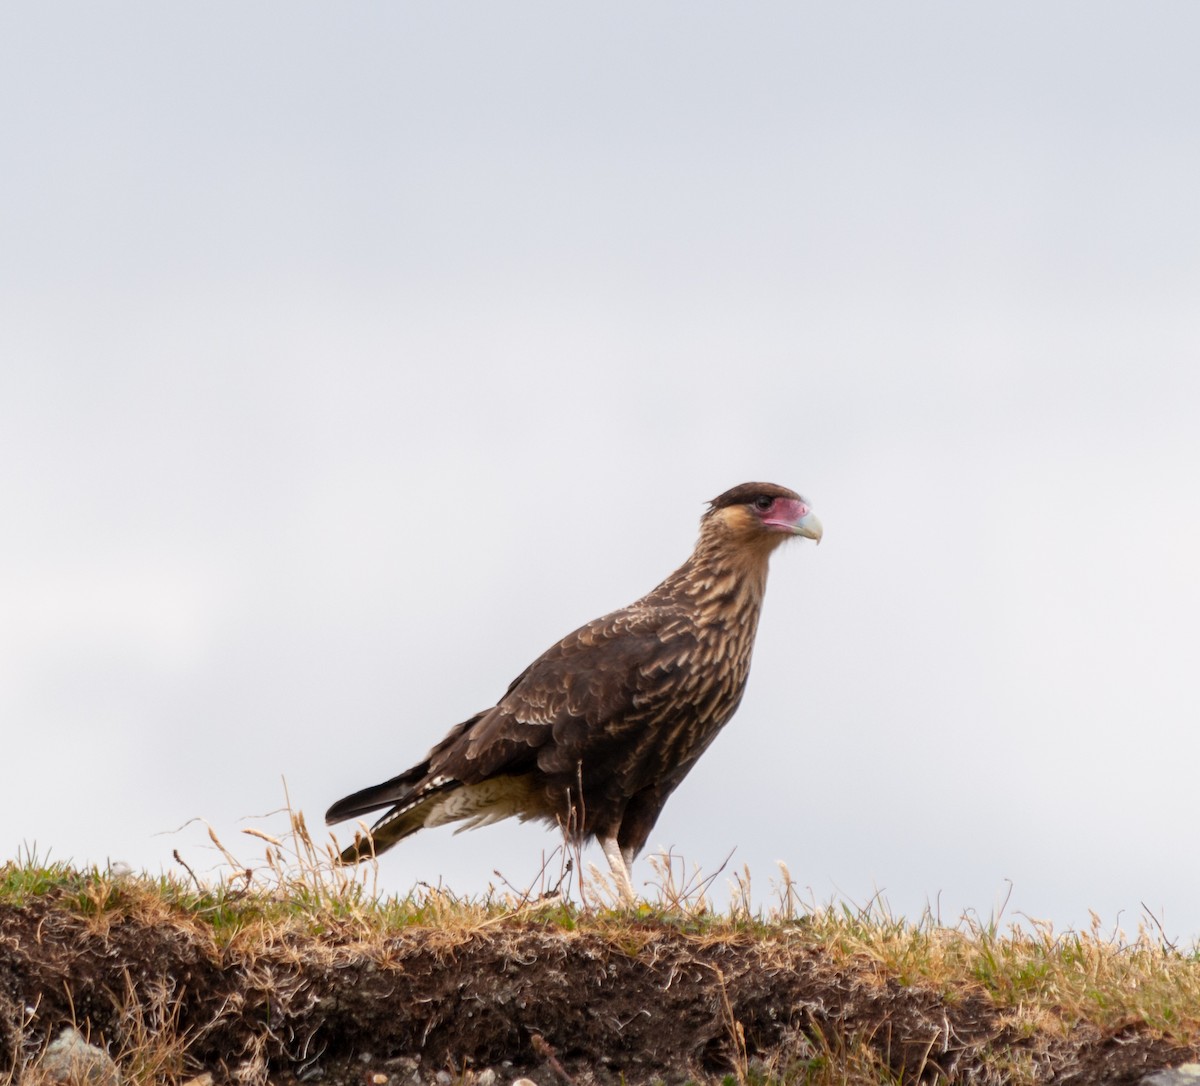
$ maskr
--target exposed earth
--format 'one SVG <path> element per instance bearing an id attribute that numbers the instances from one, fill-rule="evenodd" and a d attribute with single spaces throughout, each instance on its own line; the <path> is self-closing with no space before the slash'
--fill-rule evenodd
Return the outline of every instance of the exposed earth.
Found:
<path id="1" fill-rule="evenodd" d="M 1137 1083 L 1149 1072 L 1195 1059 L 1197 1054 L 1130 1022 L 1109 1032 L 1061 1018 L 1032 1023 L 997 1005 L 985 990 L 943 992 L 883 976 L 873 962 L 836 962 L 798 926 L 763 935 L 688 933 L 661 920 L 630 921 L 615 934 L 509 919 L 462 929 L 411 928 L 365 941 L 351 929 L 221 944 L 201 925 L 139 919 L 132 911 L 83 916 L 58 906 L 50 895 L 19 905 L 0 905 L 0 1078 L 17 1079 L 55 1033 L 71 1023 L 115 1056 L 122 1067 L 154 1065 L 159 1081 L 178 1081 L 209 1071 L 216 1083 L 349 1083 L 372 1085 L 464 1082 L 501 1086 L 526 1075 L 540 1086 L 699 1081 L 876 1082 L 885 1067 L 897 1081 L 1096 1083 Z M 818 1075 L 841 1066 L 841 1076 Z"/>

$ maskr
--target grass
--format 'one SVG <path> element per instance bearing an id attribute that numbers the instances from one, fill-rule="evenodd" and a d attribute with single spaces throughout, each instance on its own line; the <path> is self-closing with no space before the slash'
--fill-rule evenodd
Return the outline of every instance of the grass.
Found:
<path id="1" fill-rule="evenodd" d="M 948 1014 L 981 998 L 1012 1043 L 979 1050 L 983 1081 L 1040 1081 L 1036 1056 L 1081 1029 L 1103 1037 L 1126 1028 L 1185 1047 L 1200 1045 L 1200 952 L 1172 947 L 1145 927 L 1132 939 L 1103 934 L 1098 917 L 1087 931 L 1055 932 L 1049 924 L 1008 925 L 968 918 L 947 926 L 927 914 L 914 921 L 893 917 L 878 901 L 864 909 L 802 902 L 786 868 L 781 866 L 771 905 L 753 909 L 749 871 L 735 873 L 733 903 L 719 911 L 710 903 L 714 876 L 701 877 L 672 854 L 651 858 L 655 874 L 651 894 L 634 909 L 617 908 L 614 889 L 594 867 L 583 877 L 578 856 L 559 855 L 556 871 L 546 864 L 534 886 L 518 889 L 505 885 L 479 898 L 463 898 L 440 886 L 419 885 L 403 897 L 379 894 L 372 865 L 350 870 L 333 864 L 334 848 L 313 842 L 301 814 L 290 813 L 290 833 L 281 838 L 249 830 L 262 855 L 247 865 L 209 831 L 224 861 L 218 878 L 201 880 L 177 854 L 181 873 L 157 877 L 74 867 L 25 855 L 0 867 L 0 905 L 20 908 L 47 902 L 99 935 L 121 921 L 188 932 L 220 953 L 250 962 L 283 945 L 300 947 L 296 954 L 353 953 L 389 963 L 397 936 L 420 931 L 422 940 L 451 948 L 463 942 L 533 932 L 561 938 L 594 937 L 630 959 L 654 953 L 669 936 L 699 950 L 750 945 L 762 961 L 793 962 L 797 953 L 810 954 L 837 984 L 844 981 L 857 991 L 934 993 Z M 732 1074 L 727 1080 L 738 1085 L 855 1083 L 890 1084 L 915 1080 L 922 1068 L 898 1068 L 878 1027 L 855 1029 L 813 1017 L 800 1035 L 765 1061 L 753 1058 L 741 1015 L 718 967 L 717 984 Z M 112 997 L 119 1010 L 114 1050 L 129 1083 L 180 1083 L 203 1067 L 188 1055 L 197 1040 L 179 1028 L 181 994 L 131 981 Z M 28 1009 L 22 1057 L 1 1081 L 37 1083 L 38 1032 Z M 257 1080 L 266 1082 L 266 1056 L 259 1053 Z"/>

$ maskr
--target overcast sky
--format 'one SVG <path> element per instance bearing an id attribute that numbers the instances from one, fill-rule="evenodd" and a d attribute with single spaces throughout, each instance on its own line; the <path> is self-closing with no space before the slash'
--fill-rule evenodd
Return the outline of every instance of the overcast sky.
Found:
<path id="1" fill-rule="evenodd" d="M 493 703 L 531 659 L 569 630 L 644 593 L 688 556 L 705 499 L 750 478 L 790 485 L 808 497 L 827 530 L 821 547 L 798 541 L 775 556 L 749 691 L 737 716 L 673 798 L 650 839 L 708 870 L 747 864 L 764 899 L 780 858 L 815 901 L 867 902 L 879 891 L 896 913 L 989 914 L 1013 887 L 1007 914 L 1134 930 L 1145 905 L 1173 937 L 1200 938 L 1196 771 L 1200 760 L 1200 65 L 1200 9 L 1188 3 L 684 3 L 6 5 L 0 18 L 0 709 L 4 743 L 0 857 L 29 846 L 52 858 L 172 870 L 177 847 L 198 871 L 218 865 L 197 818 L 250 860 L 262 850 L 241 828 L 281 829 L 282 780 L 314 829 L 333 799 L 406 769 L 456 722 Z M 386 890 L 441 879 L 461 893 L 532 881 L 555 834 L 513 821 L 455 838 L 447 828 L 415 836 L 381 861 Z"/>

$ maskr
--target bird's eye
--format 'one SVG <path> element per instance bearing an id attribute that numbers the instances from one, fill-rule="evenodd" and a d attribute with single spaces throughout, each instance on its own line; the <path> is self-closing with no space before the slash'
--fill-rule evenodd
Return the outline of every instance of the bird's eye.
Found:
<path id="1" fill-rule="evenodd" d="M 760 495 L 753 500 L 754 506 L 758 509 L 764 511 L 768 509 L 773 505 L 774 498 L 764 495 Z"/>

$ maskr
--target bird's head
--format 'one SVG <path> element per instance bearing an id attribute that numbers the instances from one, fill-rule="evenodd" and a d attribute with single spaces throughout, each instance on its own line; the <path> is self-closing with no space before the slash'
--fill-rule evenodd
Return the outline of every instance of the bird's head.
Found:
<path id="1" fill-rule="evenodd" d="M 713 499 L 701 523 L 704 533 L 718 532 L 738 543 L 762 546 L 769 551 L 789 537 L 800 536 L 819 542 L 822 536 L 822 526 L 806 501 L 797 493 L 787 488 L 769 483 L 752 482 L 739 485 Z"/>

